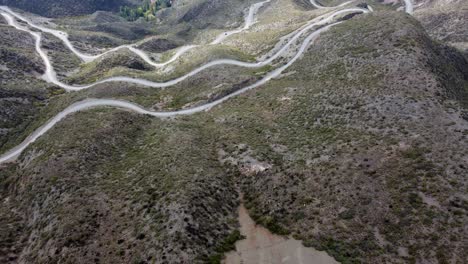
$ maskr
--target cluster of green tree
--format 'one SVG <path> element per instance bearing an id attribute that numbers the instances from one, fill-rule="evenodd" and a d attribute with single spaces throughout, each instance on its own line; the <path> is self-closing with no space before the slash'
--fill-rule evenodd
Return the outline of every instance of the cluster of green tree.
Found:
<path id="1" fill-rule="evenodd" d="M 142 17 L 143 17 L 147 20 L 155 19 L 156 15 L 156 12 L 164 8 L 171 7 L 172 5 L 172 0 L 145 0 L 141 5 L 137 7 L 133 7 L 125 6 L 120 7 L 120 15 L 129 21 L 134 21 Z"/>

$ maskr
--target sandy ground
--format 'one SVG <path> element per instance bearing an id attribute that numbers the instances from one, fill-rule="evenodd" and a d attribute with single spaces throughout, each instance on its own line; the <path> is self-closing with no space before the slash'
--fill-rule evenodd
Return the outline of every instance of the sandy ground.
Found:
<path id="1" fill-rule="evenodd" d="M 291 264 L 333 264 L 338 263 L 325 252 L 319 251 L 312 248 L 307 248 L 302 245 L 301 241 L 293 239 L 289 239 L 279 236 L 273 234 L 263 227 L 256 225 L 249 215 L 245 207 L 242 204 L 239 209 L 239 221 L 241 225 L 241 234 L 247 237 L 246 239 L 236 242 L 236 251 L 232 251 L 226 254 L 226 257 L 223 263 L 228 264 L 268 264 L 286 263 Z"/>

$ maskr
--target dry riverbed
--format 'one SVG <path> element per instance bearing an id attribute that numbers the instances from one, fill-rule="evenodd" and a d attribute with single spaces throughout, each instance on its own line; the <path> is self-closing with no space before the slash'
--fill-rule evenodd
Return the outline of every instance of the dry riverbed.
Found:
<path id="1" fill-rule="evenodd" d="M 262 226 L 257 225 L 249 215 L 243 203 L 239 208 L 240 233 L 247 238 L 241 240 L 236 243 L 236 251 L 232 251 L 226 254 L 224 264 L 260 264 L 264 263 L 273 264 L 281 263 L 296 264 L 308 263 L 317 264 L 332 264 L 339 263 L 325 252 L 318 251 L 313 248 L 307 248 L 302 245 L 301 241 L 290 238 L 275 235 Z"/>

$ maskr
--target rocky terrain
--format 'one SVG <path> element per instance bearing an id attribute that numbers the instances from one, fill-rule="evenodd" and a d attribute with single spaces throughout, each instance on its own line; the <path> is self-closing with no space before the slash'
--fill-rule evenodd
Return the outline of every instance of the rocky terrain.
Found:
<path id="1" fill-rule="evenodd" d="M 0 263 L 221 263 L 226 256 L 242 256 L 242 247 L 252 239 L 240 226 L 238 209 L 243 195 L 243 204 L 254 221 L 276 235 L 288 238 L 339 263 L 465 263 L 468 258 L 467 238 L 468 112 L 468 62 L 466 56 L 466 2 L 440 1 L 415 1 L 414 15 L 401 12 L 402 3 L 358 2 L 349 5 L 370 6 L 375 12 L 342 14 L 332 21 L 343 21 L 324 30 L 297 60 L 288 65 L 307 36 L 301 36 L 289 50 L 267 65 L 257 68 L 221 65 L 206 69 L 178 83 L 163 89 L 123 81 L 103 83 L 78 91 L 68 91 L 41 78 L 46 71 L 31 34 L 16 30 L 0 16 L 0 153 L 6 153 L 70 105 L 90 98 L 126 100 L 151 111 L 175 111 L 204 105 L 256 83 L 284 65 L 288 66 L 281 74 L 257 87 L 204 111 L 191 115 L 160 118 L 122 108 L 100 107 L 71 113 L 25 149 L 17 159 L 0 163 Z M 162 10 L 157 22 L 128 22 L 107 11 L 72 19 L 68 13 L 36 13 L 64 18 L 49 20 L 22 12 L 35 23 L 67 32 L 73 45 L 86 54 L 97 54 L 111 47 L 133 43 L 156 62 L 168 61 L 183 45 L 200 44 L 163 68 L 153 67 L 142 57 L 128 49 L 122 49 L 88 62 L 82 61 L 57 36 L 43 33 L 42 48 L 50 58 L 58 79 L 69 85 L 88 84 L 109 77 L 123 75 L 158 82 L 174 79 L 211 61 L 225 59 L 253 62 L 269 57 L 312 19 L 333 10 L 317 9 L 308 1 L 274 0 L 261 7 L 251 28 L 231 36 L 219 44 L 208 44 L 221 32 L 242 27 L 244 13 L 254 1 L 176 1 L 173 8 Z M 85 10 L 113 10 L 90 1 L 92 7 Z M 346 1 L 318 1 L 321 5 L 334 6 Z M 129 38 L 136 27 L 145 29 Z M 316 25 L 308 34 L 322 27 Z"/>
<path id="2" fill-rule="evenodd" d="M 465 55 L 468 51 L 468 37 L 465 30 L 468 26 L 468 2 L 461 0 L 421 0 L 416 2 L 420 8 L 416 11 L 415 15 L 421 22 L 428 32 L 433 38 L 449 44 L 465 52 Z"/>

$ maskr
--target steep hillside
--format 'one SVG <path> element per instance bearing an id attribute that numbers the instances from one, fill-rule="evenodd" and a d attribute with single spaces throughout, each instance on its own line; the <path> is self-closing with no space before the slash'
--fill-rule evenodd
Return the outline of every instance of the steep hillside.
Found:
<path id="1" fill-rule="evenodd" d="M 256 159 L 266 158 L 273 168 L 256 175 L 245 175 L 243 186 L 250 210 L 259 222 L 279 230 L 285 229 L 310 246 L 327 251 L 342 263 L 406 263 L 410 262 L 446 263 L 452 261 L 460 264 L 467 257 L 464 243 L 467 202 L 465 198 L 468 124 L 466 117 L 467 109 L 461 106 L 467 99 L 467 62 L 455 51 L 431 42 L 417 22 L 403 15 L 376 13 L 368 17 L 358 17 L 353 22 L 337 27 L 322 37 L 304 58 L 291 69 L 291 77 L 284 78 L 280 86 L 290 88 L 283 94 L 287 101 L 272 106 L 271 115 L 281 126 L 274 125 L 274 130 L 264 133 L 269 139 L 271 150 Z M 234 152 L 228 156 L 239 157 L 238 153 Z"/>
<path id="2" fill-rule="evenodd" d="M 25 129 L 37 116 L 39 107 L 52 95 L 58 90 L 52 89 L 51 86 L 37 79 L 37 77 L 44 73 L 45 69 L 42 61 L 34 49 L 34 40 L 28 33 L 20 33 L 4 24 L 0 24 L 0 120 L 0 148 L 8 148 L 7 141 L 23 133 Z"/>
<path id="3" fill-rule="evenodd" d="M 92 14 L 75 17 L 62 16 L 48 21 L 45 25 L 65 29 L 70 36 L 71 40 L 75 42 L 85 50 L 90 50 L 98 48 L 108 48 L 145 39 L 146 47 L 153 46 L 150 50 L 154 50 L 158 52 L 163 52 L 177 47 L 184 43 L 191 43 L 205 31 L 239 27 L 243 23 L 245 15 L 249 8 L 255 1 L 249 0 L 238 0 L 225 2 L 216 0 L 198 0 L 196 1 L 175 1 L 173 7 L 163 9 L 158 12 L 156 18 L 152 20 L 139 19 L 135 21 L 128 21 L 115 12 L 99 11 Z M 44 19 L 30 14 L 24 14 L 39 23 L 44 23 Z M 19 7 L 31 13 L 39 13 L 31 9 Z M 110 10 L 103 8 L 98 8 L 95 10 Z M 18 7 L 15 3 L 10 7 Z M 131 3 L 138 3 L 138 0 Z"/>
<path id="4" fill-rule="evenodd" d="M 460 49 L 466 53 L 468 50 L 468 35 L 466 32 L 466 28 L 468 28 L 468 2 L 463 0 L 419 0 L 415 3 L 420 7 L 416 10 L 415 15 L 421 22 L 431 36 L 438 40 L 442 41 Z"/>
<path id="5" fill-rule="evenodd" d="M 425 262 L 463 261 L 468 251 L 463 240 L 466 235 L 467 202 L 465 198 L 468 124 L 463 117 L 467 80 L 466 61 L 454 51 L 431 41 L 417 21 L 407 15 L 395 12 L 380 12 L 356 17 L 323 34 L 302 58 L 280 78 L 208 112 L 193 116 L 162 120 L 118 110 L 98 109 L 75 114 L 59 124 L 24 153 L 18 162 L 2 168 L 5 208 L 16 213 L 5 221 L 28 227 L 8 231 L 11 238 L 1 246 L 15 260 L 22 262 L 121 262 L 161 263 L 202 262 L 215 259 L 237 227 L 236 214 L 239 188 L 245 194 L 247 207 L 257 222 L 278 233 L 292 235 L 310 246 L 326 251 L 342 263 Z"/>
<path id="6" fill-rule="evenodd" d="M 27 0 L 1 0 L 2 5 L 6 5 L 19 8 L 33 13 L 48 17 L 76 16 L 80 15 L 89 14 L 99 10 L 118 11 L 120 6 L 127 4 L 131 4 L 126 0 L 82 0 L 78 1 L 70 0 L 33 0 L 35 1 Z"/>
<path id="7" fill-rule="evenodd" d="M 220 0 L 182 0 L 178 1 L 174 1 L 171 8 L 161 10 L 158 14 L 162 20 L 166 20 L 173 21 L 173 23 L 178 23 L 182 22 L 191 23 L 196 27 L 201 28 L 207 27 L 209 25 L 223 25 L 230 20 L 237 17 L 249 6 L 254 3 L 260 1 L 244 0 L 234 0 L 229 2 Z"/>

